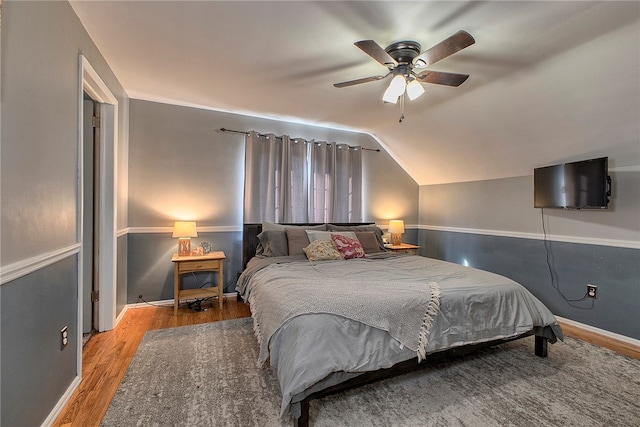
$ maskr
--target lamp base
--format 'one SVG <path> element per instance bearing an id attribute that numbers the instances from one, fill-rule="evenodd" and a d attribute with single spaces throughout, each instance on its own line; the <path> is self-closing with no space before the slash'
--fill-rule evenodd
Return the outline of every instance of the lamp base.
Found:
<path id="1" fill-rule="evenodd" d="M 179 238 L 178 241 L 178 256 L 190 256 L 191 254 L 191 245 L 190 238 Z"/>
<path id="2" fill-rule="evenodd" d="M 402 234 L 400 233 L 391 233 L 390 238 L 391 236 L 391 244 L 395 246 L 400 245 L 401 245 L 402 241 Z"/>

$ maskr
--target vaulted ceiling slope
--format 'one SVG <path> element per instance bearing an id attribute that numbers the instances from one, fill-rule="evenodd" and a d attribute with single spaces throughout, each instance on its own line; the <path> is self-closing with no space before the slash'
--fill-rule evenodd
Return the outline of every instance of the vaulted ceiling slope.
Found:
<path id="1" fill-rule="evenodd" d="M 420 185 L 479 180 L 530 175 L 534 167 L 608 154 L 612 168 L 640 164 L 640 2 L 510 1 L 374 2 L 178 1 L 71 1 L 71 5 L 131 98 L 174 103 L 365 132 L 374 136 Z M 430 69 L 470 74 L 470 78 L 459 88 L 428 84 L 424 96 L 406 104 L 404 123 L 399 123 L 400 105 L 383 104 L 381 97 L 390 79 L 337 89 L 332 83 L 386 73 L 385 69 L 353 45 L 358 40 L 373 39 L 383 47 L 397 40 L 416 40 L 426 49 L 463 28 L 474 36 L 477 43 L 433 65 Z"/>

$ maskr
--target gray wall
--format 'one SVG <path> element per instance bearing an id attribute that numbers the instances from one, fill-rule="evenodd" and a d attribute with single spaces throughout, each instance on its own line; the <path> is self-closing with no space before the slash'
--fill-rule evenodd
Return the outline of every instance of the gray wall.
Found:
<path id="1" fill-rule="evenodd" d="M 0 302 L 2 329 L 0 344 L 2 348 L 1 379 L 1 413 L 0 426 L 36 426 L 41 424 L 76 376 L 77 351 L 78 337 L 75 331 L 77 327 L 77 300 L 72 297 L 77 291 L 77 257 L 69 257 L 59 262 L 14 281 L 5 284 L 1 287 L 2 295 Z M 61 348 L 61 328 L 68 327 L 69 341 L 65 348 Z"/>
<path id="2" fill-rule="evenodd" d="M 126 141 L 128 111 L 125 93 L 67 2 L 28 2 L 4 1 L 2 5 L 1 72 L 0 81 L 2 93 L 0 191 L 1 267 L 12 271 L 16 265 L 37 266 L 35 270 L 0 285 L 0 323 L 2 372 L 0 425 L 39 425 L 45 420 L 77 374 L 78 259 L 76 251 L 66 252 L 65 258 L 45 267 L 37 267 L 42 258 L 78 244 L 79 205 L 78 170 L 79 159 L 78 122 L 80 97 L 79 54 L 83 53 L 120 101 L 118 141 Z M 70 345 L 60 348 L 60 327 L 68 325 Z M 126 224 L 125 210 L 120 210 L 118 224 Z M 120 284 L 122 293 L 127 284 Z"/>
<path id="3" fill-rule="evenodd" d="M 170 228 L 177 219 L 196 219 L 199 228 L 206 229 L 192 244 L 207 240 L 228 256 L 225 265 L 225 292 L 233 291 L 237 274 L 241 267 L 241 236 L 244 171 L 244 137 L 238 134 L 218 132 L 219 128 L 270 132 L 311 139 L 344 142 L 369 148 L 380 148 L 376 141 L 368 135 L 208 110 L 164 104 L 140 100 L 130 100 L 129 179 L 128 302 L 136 302 L 141 293 L 145 300 L 172 299 L 171 254 L 176 251 L 177 241 L 170 237 Z M 364 220 L 386 224 L 389 219 L 402 218 L 409 224 L 416 224 L 418 217 L 418 186 L 386 152 L 364 151 L 363 156 L 364 194 Z"/>
<path id="4" fill-rule="evenodd" d="M 533 209 L 533 176 L 473 182 L 426 186 L 420 187 L 420 220 L 419 241 L 423 255 L 493 271 L 507 276 L 521 283 L 531 291 L 557 315 L 589 325 L 634 338 L 640 339 L 640 188 L 640 167 L 615 168 L 616 158 L 610 161 L 613 192 L 608 210 L 590 211 L 544 209 L 544 218 L 548 241 L 551 269 L 557 279 L 552 282 L 543 236 L 541 209 Z M 555 288 L 559 289 L 569 299 L 581 299 L 586 292 L 586 283 L 596 284 L 598 288 L 598 299 L 568 303 Z"/>
<path id="5" fill-rule="evenodd" d="M 221 127 L 243 131 L 255 129 L 261 132 L 285 133 L 296 137 L 359 144 L 367 148 L 380 148 L 376 141 L 368 135 L 247 116 L 131 99 L 130 110 L 129 186 L 129 227 L 171 226 L 176 218 L 191 217 L 198 221 L 198 226 L 242 225 L 244 137 L 237 134 L 218 132 Z M 406 222 L 416 224 L 418 217 L 418 186 L 384 150 L 379 153 L 364 151 L 363 156 L 365 219 L 386 222 L 390 219 L 402 218 Z"/>
<path id="6" fill-rule="evenodd" d="M 541 233 L 541 210 L 533 208 L 533 175 L 504 179 L 424 186 L 420 187 L 420 224 L 424 225 L 496 230 L 525 233 Z M 615 159 L 610 159 L 610 175 L 612 179 L 612 194 L 608 210 L 581 210 L 545 209 L 544 213 L 548 220 L 548 232 L 554 235 L 640 242 L 640 171 L 629 168 L 615 169 Z M 637 149 L 640 153 L 640 144 Z"/>

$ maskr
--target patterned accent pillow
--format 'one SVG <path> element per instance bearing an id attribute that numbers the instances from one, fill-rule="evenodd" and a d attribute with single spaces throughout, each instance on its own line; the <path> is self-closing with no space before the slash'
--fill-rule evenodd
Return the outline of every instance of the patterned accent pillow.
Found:
<path id="1" fill-rule="evenodd" d="M 309 261 L 336 260 L 342 259 L 341 255 L 336 248 L 331 240 L 315 240 L 303 249 Z"/>
<path id="2" fill-rule="evenodd" d="M 357 238 L 353 238 L 341 235 L 336 234 L 332 234 L 331 237 L 334 244 L 337 249 L 344 259 L 360 258 L 364 258 L 366 255 L 363 247 Z"/>

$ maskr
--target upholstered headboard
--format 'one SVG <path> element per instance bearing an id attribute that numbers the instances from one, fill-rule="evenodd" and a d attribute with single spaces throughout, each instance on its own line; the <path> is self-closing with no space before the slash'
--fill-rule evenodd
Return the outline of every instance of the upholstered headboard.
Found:
<path id="1" fill-rule="evenodd" d="M 242 269 L 244 270 L 249 260 L 255 255 L 258 242 L 257 236 L 262 232 L 262 223 L 249 223 L 243 225 L 243 243 L 242 247 L 243 253 Z M 360 223 L 330 223 L 332 224 L 340 226 L 374 225 L 376 223 L 368 222 L 362 222 Z M 282 224 L 285 225 L 308 226 L 321 225 L 323 223 L 298 223 L 294 224 Z"/>

